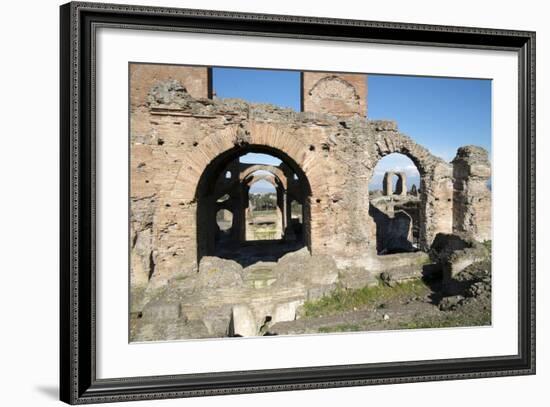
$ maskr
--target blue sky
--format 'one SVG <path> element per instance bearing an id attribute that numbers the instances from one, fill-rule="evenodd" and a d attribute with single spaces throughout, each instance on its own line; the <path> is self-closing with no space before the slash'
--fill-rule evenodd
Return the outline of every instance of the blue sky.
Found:
<path id="1" fill-rule="evenodd" d="M 427 148 L 434 154 L 448 161 L 452 160 L 459 146 L 473 144 L 481 146 L 491 152 L 491 80 L 486 80 L 368 74 L 368 119 L 394 119 L 398 124 L 399 130 Z M 227 68 L 213 68 L 213 86 L 215 94 L 221 98 L 240 98 L 252 102 L 270 103 L 300 111 L 300 74 L 296 71 L 287 71 Z M 418 174 L 413 164 L 407 157 L 397 154 L 393 154 L 381 160 L 376 168 L 371 185 L 371 189 L 380 189 L 383 173 L 388 170 L 404 170 L 409 176 L 409 187 L 414 183 L 418 184 Z M 256 155 L 251 154 L 241 160 L 258 162 Z M 276 161 L 263 158 L 261 162 L 277 165 Z"/>

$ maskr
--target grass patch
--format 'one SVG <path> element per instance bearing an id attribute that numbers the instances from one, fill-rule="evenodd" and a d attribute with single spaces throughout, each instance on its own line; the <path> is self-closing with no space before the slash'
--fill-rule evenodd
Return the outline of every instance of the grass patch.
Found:
<path id="1" fill-rule="evenodd" d="M 460 327 L 485 326 L 491 325 L 491 314 L 490 310 L 468 312 L 467 310 L 457 312 L 455 311 L 446 313 L 437 317 L 425 318 L 415 321 L 400 323 L 398 328 L 409 329 L 441 328 Z"/>
<path id="2" fill-rule="evenodd" d="M 486 240 L 482 242 L 483 246 L 488 250 L 489 258 L 491 257 L 492 251 L 492 240 Z"/>
<path id="3" fill-rule="evenodd" d="M 360 308 L 367 306 L 373 306 L 398 298 L 404 298 L 414 296 L 422 296 L 428 293 L 430 290 L 423 281 L 418 279 L 401 283 L 397 283 L 395 287 L 389 287 L 380 283 L 375 286 L 367 286 L 356 290 L 337 289 L 329 295 L 313 301 L 306 301 L 304 304 L 304 315 L 307 317 L 314 317 L 331 315 Z"/>
<path id="4" fill-rule="evenodd" d="M 338 324 L 340 325 L 321 327 L 318 330 L 319 333 L 324 333 L 345 332 L 359 331 L 363 329 L 358 325 L 356 324 Z"/>
<path id="5" fill-rule="evenodd" d="M 258 228 L 253 231 L 255 240 L 272 240 L 276 238 L 276 232 L 275 227 L 271 228 Z"/>

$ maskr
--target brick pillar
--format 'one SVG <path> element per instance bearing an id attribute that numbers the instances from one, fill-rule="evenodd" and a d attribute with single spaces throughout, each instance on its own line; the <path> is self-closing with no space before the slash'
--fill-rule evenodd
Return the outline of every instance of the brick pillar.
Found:
<path id="1" fill-rule="evenodd" d="M 396 175 L 392 172 L 387 172 L 384 174 L 383 183 L 383 195 L 388 196 L 389 196 L 393 195 L 393 176 Z"/>
<path id="2" fill-rule="evenodd" d="M 452 162 L 453 168 L 454 189 L 453 194 L 453 231 L 457 233 L 464 233 L 479 241 L 491 240 L 491 192 L 487 185 L 491 177 L 491 167 L 486 149 L 475 146 L 465 146 L 459 148 L 456 156 Z"/>
<path id="3" fill-rule="evenodd" d="M 402 196 L 406 196 L 407 194 L 407 182 L 406 175 L 404 172 L 400 172 L 398 173 L 397 174 L 398 178 L 396 188 L 396 194 Z"/>

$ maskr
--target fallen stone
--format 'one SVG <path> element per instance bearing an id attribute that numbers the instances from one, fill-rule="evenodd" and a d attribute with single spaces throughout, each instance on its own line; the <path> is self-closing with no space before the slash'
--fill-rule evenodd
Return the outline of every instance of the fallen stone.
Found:
<path id="1" fill-rule="evenodd" d="M 487 249 L 483 244 L 468 238 L 450 234 L 444 234 L 440 233 L 436 237 L 430 251 L 430 255 L 433 260 L 441 264 L 444 284 L 448 284 L 451 279 L 469 266 L 475 263 L 484 261 L 489 257 L 489 253 Z"/>
<path id="2" fill-rule="evenodd" d="M 196 288 L 200 289 L 211 288 L 224 288 L 242 286 L 244 285 L 243 274 L 243 267 L 234 261 L 210 256 L 204 256 L 200 262 Z"/>
<path id="3" fill-rule="evenodd" d="M 297 251 L 287 254 L 279 259 L 275 268 L 277 275 L 277 281 L 274 283 L 279 286 L 287 286 L 299 282 L 309 286 L 314 285 L 318 286 L 325 285 L 333 285 L 338 279 L 338 269 L 335 261 L 331 257 L 320 255 L 312 257 L 306 247 Z"/>
<path id="4" fill-rule="evenodd" d="M 386 272 L 382 272 L 380 275 L 380 279 L 384 285 L 388 286 L 389 287 L 395 287 L 397 283 L 396 282 L 392 277 L 390 273 Z"/>
<path id="5" fill-rule="evenodd" d="M 259 330 L 256 323 L 254 316 L 251 310 L 247 305 L 242 304 L 233 306 L 232 310 L 232 314 L 229 331 L 230 336 L 240 336 L 244 337 L 251 336 L 257 336 Z"/>
<path id="6" fill-rule="evenodd" d="M 292 321 L 296 319 L 297 309 L 299 306 L 303 304 L 303 301 L 293 301 L 285 303 L 277 304 L 273 313 L 271 322 L 274 323 L 288 321 Z"/>
<path id="7" fill-rule="evenodd" d="M 153 300 L 146 304 L 142 312 L 142 319 L 145 321 L 175 320 L 180 319 L 185 320 L 185 316 L 182 315 L 181 312 L 180 304 L 175 302 L 165 302 L 161 300 Z"/>
<path id="8" fill-rule="evenodd" d="M 465 300 L 463 296 L 458 295 L 456 296 L 446 297 L 442 299 L 439 305 L 439 309 L 442 311 L 451 311 L 456 310 L 459 305 L 461 305 L 462 301 Z"/>
<path id="9" fill-rule="evenodd" d="M 232 314 L 232 310 L 230 306 L 221 306 L 223 307 L 211 308 L 207 309 L 204 313 L 202 320 L 208 331 L 212 337 L 226 337 L 229 333 L 230 327 Z"/>

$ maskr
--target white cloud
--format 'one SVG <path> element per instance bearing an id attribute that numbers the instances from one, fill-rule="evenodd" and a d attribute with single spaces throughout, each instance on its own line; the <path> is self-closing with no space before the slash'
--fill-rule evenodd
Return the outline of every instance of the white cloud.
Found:
<path id="1" fill-rule="evenodd" d="M 418 170 L 411 159 L 401 154 L 390 154 L 379 161 L 373 172 L 373 175 L 369 184 L 369 190 L 381 189 L 384 175 L 387 171 L 404 172 L 407 177 L 407 184 L 409 189 L 414 183 L 418 188 L 420 180 L 420 175 Z M 394 184 L 396 183 L 398 177 L 395 177 Z"/>

